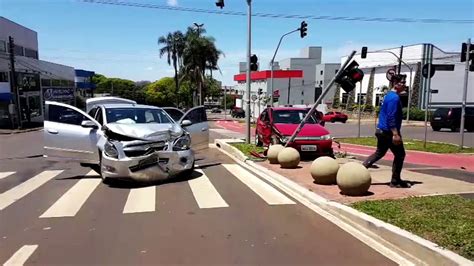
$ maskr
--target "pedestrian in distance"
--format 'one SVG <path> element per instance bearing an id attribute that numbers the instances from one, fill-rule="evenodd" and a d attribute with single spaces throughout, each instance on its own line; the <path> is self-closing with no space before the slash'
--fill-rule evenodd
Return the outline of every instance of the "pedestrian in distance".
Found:
<path id="1" fill-rule="evenodd" d="M 400 96 L 406 89 L 404 77 L 400 75 L 393 75 L 392 80 L 393 87 L 384 98 L 379 115 L 379 120 L 375 135 L 377 139 L 377 148 L 374 154 L 368 157 L 366 161 L 362 164 L 367 168 L 368 168 L 385 156 L 386 152 L 390 149 L 394 155 L 394 158 L 392 168 L 392 176 L 390 184 L 391 187 L 402 188 L 410 188 L 411 184 L 408 182 L 401 179 L 401 173 L 406 153 L 405 151 L 401 134 L 402 114 L 402 106 Z"/>

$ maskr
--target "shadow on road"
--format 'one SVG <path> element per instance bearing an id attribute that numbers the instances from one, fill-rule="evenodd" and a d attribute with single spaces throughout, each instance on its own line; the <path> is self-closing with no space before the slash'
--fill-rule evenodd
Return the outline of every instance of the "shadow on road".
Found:
<path id="1" fill-rule="evenodd" d="M 184 175 L 184 174 L 173 177 L 168 179 L 150 182 L 138 182 L 133 180 L 127 179 L 115 180 L 111 182 L 110 181 L 109 187 L 113 188 L 124 189 L 142 188 L 146 187 L 155 186 L 159 186 L 168 184 L 184 182 L 201 177 L 202 175 L 201 173 L 194 171 L 189 175 Z"/>
<path id="2" fill-rule="evenodd" d="M 423 184 L 423 182 L 417 181 L 403 180 L 406 181 L 408 183 L 413 187 L 414 185 Z M 390 186 L 390 182 L 380 182 L 376 183 L 372 183 L 371 185 L 383 185 Z"/>

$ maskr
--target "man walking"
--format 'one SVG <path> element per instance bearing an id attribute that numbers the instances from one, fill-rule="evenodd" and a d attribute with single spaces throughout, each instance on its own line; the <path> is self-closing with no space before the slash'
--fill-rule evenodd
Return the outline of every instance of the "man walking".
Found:
<path id="1" fill-rule="evenodd" d="M 406 90 L 404 79 L 399 74 L 392 77 L 393 87 L 391 91 L 384 97 L 379 116 L 379 122 L 375 134 L 377 138 L 377 150 L 362 164 L 367 168 L 371 167 L 376 162 L 385 156 L 386 152 L 390 149 L 394 155 L 394 159 L 392 167 L 392 178 L 390 184 L 391 187 L 404 188 L 408 188 L 412 186 L 409 183 L 401 179 L 401 173 L 405 156 L 405 152 L 400 131 L 402 122 L 402 106 L 399 95 Z"/>

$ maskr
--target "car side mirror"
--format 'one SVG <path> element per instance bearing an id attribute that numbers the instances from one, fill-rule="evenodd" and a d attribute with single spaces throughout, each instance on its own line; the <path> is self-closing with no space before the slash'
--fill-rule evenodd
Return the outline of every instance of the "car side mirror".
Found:
<path id="1" fill-rule="evenodd" d="M 98 127 L 93 121 L 89 120 L 85 120 L 81 122 L 81 126 L 84 128 L 89 128 L 98 129 Z"/>
<path id="2" fill-rule="evenodd" d="M 189 120 L 184 120 L 181 122 L 181 126 L 186 127 L 192 125 L 192 122 Z"/>

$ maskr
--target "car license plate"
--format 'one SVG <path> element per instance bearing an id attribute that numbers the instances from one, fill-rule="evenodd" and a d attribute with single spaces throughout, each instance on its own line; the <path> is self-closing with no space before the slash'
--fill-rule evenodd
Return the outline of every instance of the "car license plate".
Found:
<path id="1" fill-rule="evenodd" d="M 315 145 L 301 145 L 301 150 L 304 151 L 317 151 L 317 146 Z"/>
<path id="2" fill-rule="evenodd" d="M 443 118 L 439 117 L 435 117 L 434 120 L 441 120 Z"/>

